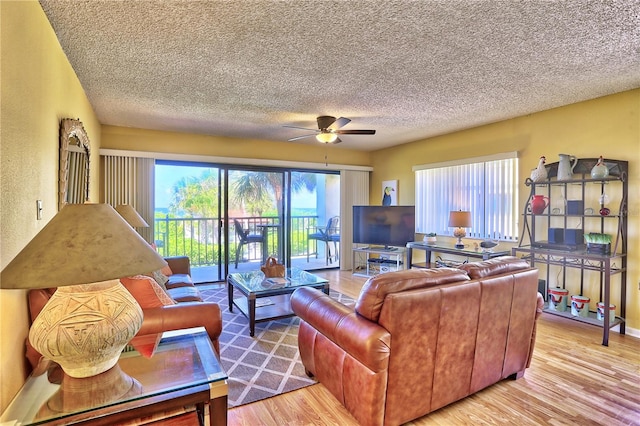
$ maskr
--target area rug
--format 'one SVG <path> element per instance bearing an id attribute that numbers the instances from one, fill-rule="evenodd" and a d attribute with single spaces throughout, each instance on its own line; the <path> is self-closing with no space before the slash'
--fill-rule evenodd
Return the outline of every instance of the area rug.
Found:
<path id="1" fill-rule="evenodd" d="M 255 337 L 250 337 L 248 319 L 235 308 L 233 313 L 228 311 L 227 288 L 222 287 L 208 287 L 200 291 L 205 301 L 218 303 L 222 309 L 223 321 L 223 331 L 220 337 L 221 364 L 229 377 L 229 385 L 228 406 L 233 407 L 246 404 L 305 387 L 317 383 L 306 375 L 298 353 L 297 338 L 299 318 L 294 317 L 255 324 Z M 354 303 L 352 298 L 332 290 L 329 296 L 343 303 Z"/>

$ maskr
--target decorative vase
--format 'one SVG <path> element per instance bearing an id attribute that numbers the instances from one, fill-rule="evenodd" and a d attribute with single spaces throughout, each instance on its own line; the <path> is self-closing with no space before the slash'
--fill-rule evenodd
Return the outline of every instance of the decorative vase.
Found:
<path id="1" fill-rule="evenodd" d="M 548 205 L 549 201 L 549 197 L 542 195 L 534 195 L 532 200 L 530 204 L 532 213 L 538 215 L 538 214 L 542 214 Z"/>
<path id="2" fill-rule="evenodd" d="M 573 172 L 578 160 L 575 156 L 566 154 L 559 154 L 560 160 L 558 164 L 557 175 L 557 180 L 571 180 L 572 178 Z"/>
<path id="3" fill-rule="evenodd" d="M 77 378 L 93 376 L 109 369 L 115 365 L 125 345 L 136 335 L 142 324 L 143 314 L 139 305 L 118 279 L 102 282 L 59 287 L 52 296 L 34 322 L 29 333 L 29 339 L 34 348 L 47 358 L 59 364 L 67 375 Z"/>
<path id="4" fill-rule="evenodd" d="M 591 173 L 591 177 L 594 179 L 603 179 L 609 176 L 609 171 L 607 167 L 604 163 L 603 157 L 601 155 L 596 165 L 592 168 Z"/>

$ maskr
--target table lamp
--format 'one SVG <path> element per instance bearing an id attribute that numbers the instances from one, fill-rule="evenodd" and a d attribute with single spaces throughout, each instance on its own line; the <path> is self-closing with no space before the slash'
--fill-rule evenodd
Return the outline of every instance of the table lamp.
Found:
<path id="1" fill-rule="evenodd" d="M 133 227 L 149 227 L 148 223 L 144 220 L 141 216 L 131 205 L 125 204 L 120 204 L 115 207 L 115 210 Z"/>
<path id="2" fill-rule="evenodd" d="M 455 227 L 454 234 L 453 232 L 454 237 L 458 238 L 455 248 L 461 249 L 464 248 L 464 244 L 462 242 L 462 238 L 466 237 L 466 232 L 464 228 L 472 227 L 471 217 L 471 213 L 468 211 L 451 211 L 449 219 L 449 227 Z"/>
<path id="3" fill-rule="evenodd" d="M 108 370 L 115 365 L 122 350 L 140 329 L 143 317 L 141 307 L 120 282 L 118 278 L 155 271 L 167 264 L 148 243 L 108 204 L 69 204 L 64 206 L 8 265 L 0 273 L 0 289 L 30 289 L 58 287 L 33 323 L 29 332 L 29 339 L 34 348 L 45 357 L 59 364 L 68 376 L 79 378 L 93 376 Z"/>

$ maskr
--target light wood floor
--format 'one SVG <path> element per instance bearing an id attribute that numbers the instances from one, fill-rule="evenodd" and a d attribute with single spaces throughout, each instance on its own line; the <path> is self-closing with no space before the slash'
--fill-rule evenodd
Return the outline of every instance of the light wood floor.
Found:
<path id="1" fill-rule="evenodd" d="M 408 424 L 413 425 L 591 425 L 640 425 L 640 339 L 611 333 L 608 347 L 601 346 L 602 332 L 600 328 L 543 313 L 538 324 L 538 335 L 532 364 L 522 379 L 503 381 Z M 316 384 L 299 390 L 228 410 L 228 424 L 252 426 L 261 425 L 336 425 L 345 426 L 358 424 L 322 384 Z M 332 288 L 356 298 L 365 279 L 352 276 L 350 272 L 331 271 L 317 273 L 330 279 Z"/>

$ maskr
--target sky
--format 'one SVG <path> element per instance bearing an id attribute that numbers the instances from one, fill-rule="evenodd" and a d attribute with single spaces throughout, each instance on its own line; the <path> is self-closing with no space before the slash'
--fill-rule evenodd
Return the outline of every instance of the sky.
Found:
<path id="1" fill-rule="evenodd" d="M 200 176 L 208 168 L 204 167 L 191 167 L 167 165 L 156 165 L 155 184 L 155 198 L 156 208 L 168 208 L 170 201 L 171 189 L 176 182 L 185 177 L 194 176 Z"/>
<path id="2" fill-rule="evenodd" d="M 170 201 L 172 188 L 176 182 L 185 177 L 200 177 L 204 171 L 213 169 L 206 167 L 185 166 L 165 165 L 156 165 L 155 184 L 155 198 L 156 208 L 168 208 Z M 304 192 L 298 193 L 293 197 L 292 208 L 316 208 L 316 198 L 314 194 L 305 190 Z"/>

